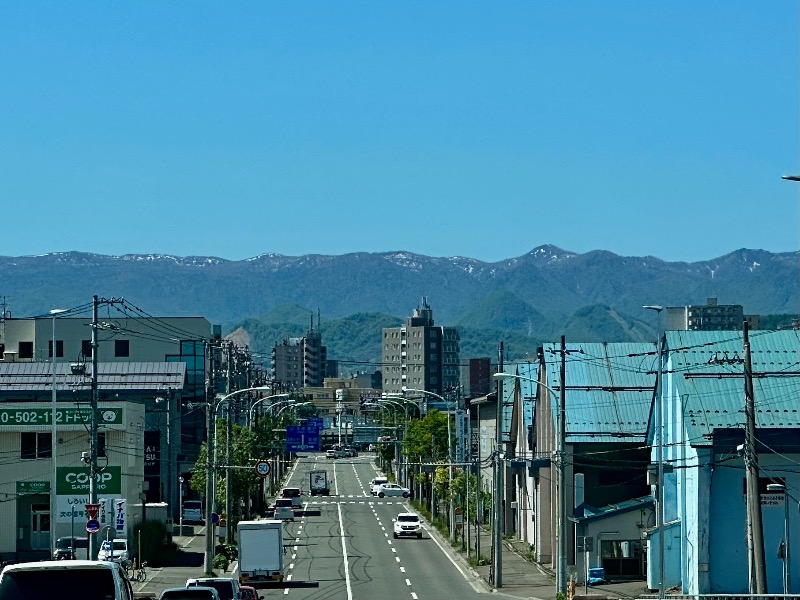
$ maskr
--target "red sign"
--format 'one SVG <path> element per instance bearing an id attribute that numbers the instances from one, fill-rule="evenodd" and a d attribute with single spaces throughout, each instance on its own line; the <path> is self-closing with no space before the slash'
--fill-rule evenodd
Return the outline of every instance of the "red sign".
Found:
<path id="1" fill-rule="evenodd" d="M 99 512 L 100 504 L 85 504 L 85 509 L 90 520 L 96 520 Z"/>

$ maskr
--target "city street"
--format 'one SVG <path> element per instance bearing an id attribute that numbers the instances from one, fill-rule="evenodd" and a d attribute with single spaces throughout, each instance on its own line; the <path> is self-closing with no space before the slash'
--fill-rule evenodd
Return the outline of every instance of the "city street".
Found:
<path id="1" fill-rule="evenodd" d="M 471 598 L 489 590 L 480 578 L 463 564 L 441 540 L 426 531 L 422 539 L 392 539 L 392 520 L 398 513 L 411 510 L 407 501 L 399 498 L 378 498 L 371 496 L 368 487 L 370 480 L 377 474 L 372 455 L 326 461 L 324 454 L 315 454 L 298 460 L 285 485 L 303 488 L 305 508 L 320 511 L 320 516 L 304 516 L 284 525 L 286 579 L 290 581 L 317 581 L 320 587 L 260 591 L 264 596 L 289 595 L 296 598 L 380 598 L 390 600 L 454 597 Z M 187 577 L 202 576 L 202 565 L 151 570 L 149 580 L 143 584 L 134 584 L 134 591 L 157 595 L 162 589 L 182 585 Z M 327 497 L 311 497 L 308 493 L 309 472 L 315 469 L 327 469 L 331 487 L 331 495 Z M 201 553 L 205 542 L 202 534 L 191 538 L 178 538 L 188 552 Z M 238 573 L 228 572 L 217 576 L 238 576 Z"/>

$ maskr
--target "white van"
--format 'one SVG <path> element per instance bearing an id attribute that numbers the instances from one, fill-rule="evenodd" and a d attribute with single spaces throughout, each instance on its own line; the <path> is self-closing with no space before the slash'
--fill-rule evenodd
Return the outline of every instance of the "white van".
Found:
<path id="1" fill-rule="evenodd" d="M 372 495 L 377 495 L 379 486 L 383 484 L 388 483 L 388 479 L 385 477 L 374 477 L 370 483 L 370 490 Z"/>
<path id="2" fill-rule="evenodd" d="M 0 598 L 51 598 L 75 596 L 85 600 L 133 600 L 133 591 L 123 568 L 116 562 L 111 561 L 61 560 L 13 564 L 5 567 L 0 575 Z"/>
<path id="3" fill-rule="evenodd" d="M 199 500 L 186 500 L 183 504 L 183 522 L 191 524 L 192 523 L 205 524 L 203 509 L 203 503 Z"/>

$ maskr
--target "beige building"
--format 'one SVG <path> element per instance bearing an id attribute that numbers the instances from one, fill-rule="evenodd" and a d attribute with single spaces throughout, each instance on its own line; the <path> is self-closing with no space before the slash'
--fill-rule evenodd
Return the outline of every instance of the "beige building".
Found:
<path id="1" fill-rule="evenodd" d="M 88 421 L 91 417 L 86 403 L 65 403 L 57 409 L 56 473 L 53 472 L 50 412 L 40 401 L 0 404 L 0 451 L 4 459 L 0 463 L 0 520 L 5 526 L 0 528 L 0 555 L 5 560 L 22 560 L 50 553 L 52 532 L 56 537 L 72 535 L 85 537 L 87 517 L 85 507 L 89 497 L 89 467 L 81 458 L 89 448 Z M 125 499 L 128 508 L 122 512 L 126 528 L 135 521 L 130 506 L 142 501 L 144 460 L 144 405 L 131 403 L 105 402 L 99 404 L 99 431 L 101 456 L 98 460 L 98 497 L 104 499 Z M 57 518 L 51 519 L 51 492 L 55 478 Z M 106 524 L 114 525 L 116 516 L 105 513 Z"/>

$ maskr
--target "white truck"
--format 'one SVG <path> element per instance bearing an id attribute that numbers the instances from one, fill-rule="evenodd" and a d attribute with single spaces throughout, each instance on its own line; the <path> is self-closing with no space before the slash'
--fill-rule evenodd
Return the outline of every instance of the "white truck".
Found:
<path id="1" fill-rule="evenodd" d="M 330 492 L 330 487 L 328 481 L 327 472 L 323 470 L 310 471 L 310 485 L 309 487 L 311 496 L 320 495 L 329 496 Z"/>
<path id="2" fill-rule="evenodd" d="M 287 581 L 284 576 L 284 565 L 283 522 L 279 520 L 267 519 L 252 521 L 239 521 L 237 529 L 238 542 L 239 580 L 240 585 L 250 586 L 257 589 L 272 588 L 304 588 L 319 587 L 319 582 L 313 581 Z"/>
<path id="3" fill-rule="evenodd" d="M 270 520 L 242 521 L 238 522 L 238 555 L 240 576 L 239 580 L 242 585 L 252 585 L 257 582 L 279 582 L 283 580 L 283 521 L 271 519 Z"/>

